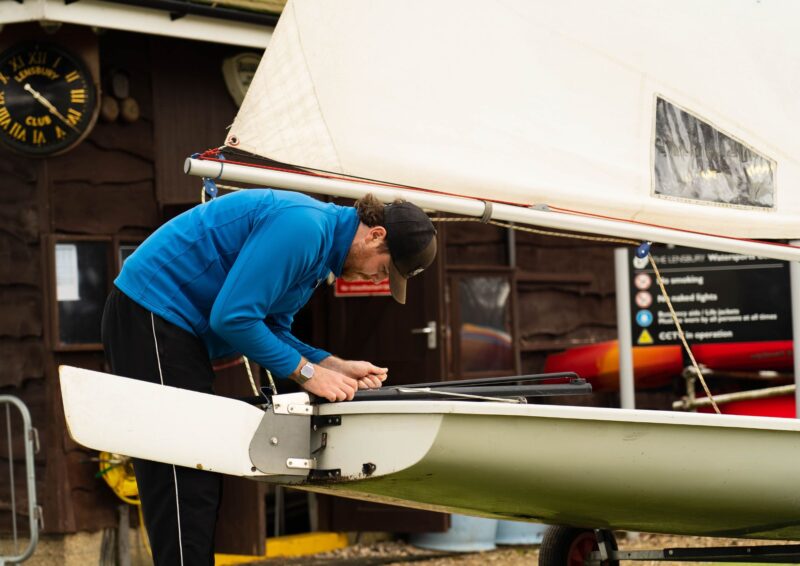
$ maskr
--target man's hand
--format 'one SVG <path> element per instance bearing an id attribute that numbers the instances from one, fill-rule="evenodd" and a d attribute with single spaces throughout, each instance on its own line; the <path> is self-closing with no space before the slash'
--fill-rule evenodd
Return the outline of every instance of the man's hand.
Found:
<path id="1" fill-rule="evenodd" d="M 319 365 L 336 371 L 356 380 L 358 384 L 358 389 L 369 389 L 380 388 L 383 381 L 387 380 L 388 369 L 376 366 L 369 362 L 365 361 L 359 361 L 343 360 L 334 356 L 331 356 L 321 361 Z"/>
<path id="2" fill-rule="evenodd" d="M 329 369 L 317 364 L 313 378 L 300 385 L 301 387 L 310 393 L 326 399 L 331 402 L 352 400 L 358 387 L 358 382 L 354 379 L 336 371 Z"/>

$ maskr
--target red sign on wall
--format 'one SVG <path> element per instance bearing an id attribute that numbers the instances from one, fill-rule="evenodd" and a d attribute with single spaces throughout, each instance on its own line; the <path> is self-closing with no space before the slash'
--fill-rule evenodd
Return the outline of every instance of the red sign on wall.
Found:
<path id="1" fill-rule="evenodd" d="M 334 293 L 336 297 L 369 296 L 391 296 L 389 281 L 390 280 L 386 279 L 376 284 L 369 281 L 345 281 L 337 277 L 335 284 Z"/>

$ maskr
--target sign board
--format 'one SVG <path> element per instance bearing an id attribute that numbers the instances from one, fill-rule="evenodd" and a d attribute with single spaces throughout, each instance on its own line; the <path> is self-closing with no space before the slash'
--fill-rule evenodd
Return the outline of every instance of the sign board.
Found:
<path id="1" fill-rule="evenodd" d="M 262 54 L 246 52 L 235 55 L 224 60 L 222 67 L 224 81 L 229 92 L 237 106 L 240 107 L 262 57 Z"/>
<path id="2" fill-rule="evenodd" d="M 666 289 L 688 341 L 695 344 L 704 343 L 754 342 L 792 339 L 792 328 L 789 273 L 788 262 L 756 257 L 689 248 L 654 246 L 651 251 L 663 279 Z M 666 301 L 661 292 L 648 258 L 637 258 L 632 249 L 628 253 L 630 272 L 630 293 L 632 336 L 634 346 L 678 344 L 680 340 Z"/>
<path id="3" fill-rule="evenodd" d="M 335 297 L 371 296 L 391 296 L 391 292 L 388 278 L 376 284 L 370 281 L 345 281 L 338 277 L 335 282 L 334 293 Z"/>

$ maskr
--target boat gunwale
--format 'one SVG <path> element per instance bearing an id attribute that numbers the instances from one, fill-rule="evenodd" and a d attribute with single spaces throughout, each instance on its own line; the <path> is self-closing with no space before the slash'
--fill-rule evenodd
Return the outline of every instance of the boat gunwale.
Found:
<path id="1" fill-rule="evenodd" d="M 427 414 L 526 417 L 534 417 L 552 419 L 581 420 L 683 426 L 695 426 L 800 432 L 800 420 L 786 418 L 694 413 L 635 409 L 605 408 L 563 405 L 518 404 L 497 402 L 409 400 L 367 401 L 333 403 L 316 406 L 319 415 Z"/>

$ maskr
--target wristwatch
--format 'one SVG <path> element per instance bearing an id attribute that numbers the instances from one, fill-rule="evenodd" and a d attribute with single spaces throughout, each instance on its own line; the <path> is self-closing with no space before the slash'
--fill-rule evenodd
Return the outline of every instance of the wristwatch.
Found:
<path id="1" fill-rule="evenodd" d="M 300 382 L 304 383 L 310 380 L 314 376 L 315 370 L 314 365 L 310 362 L 308 362 L 302 366 L 300 370 Z"/>

